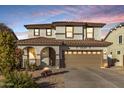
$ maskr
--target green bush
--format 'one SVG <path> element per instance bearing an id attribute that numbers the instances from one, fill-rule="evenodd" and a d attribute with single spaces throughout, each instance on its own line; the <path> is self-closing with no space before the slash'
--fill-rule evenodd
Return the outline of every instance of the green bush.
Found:
<path id="1" fill-rule="evenodd" d="M 12 71 L 14 72 L 11 72 L 5 75 L 4 86 L 2 87 L 11 88 L 30 88 L 37 87 L 37 84 L 32 80 L 32 76 L 30 75 L 26 72 Z"/>

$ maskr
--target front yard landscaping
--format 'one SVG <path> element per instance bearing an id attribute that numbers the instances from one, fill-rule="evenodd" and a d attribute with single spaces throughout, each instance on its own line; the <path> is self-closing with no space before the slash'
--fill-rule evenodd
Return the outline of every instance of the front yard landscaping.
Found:
<path id="1" fill-rule="evenodd" d="M 52 69 L 53 73 L 52 75 L 46 77 L 42 77 L 41 74 L 41 70 L 32 71 L 28 71 L 28 73 L 32 75 L 33 82 L 34 80 L 36 85 L 35 87 L 40 88 L 64 88 L 65 87 L 64 83 L 64 79 L 63 74 L 69 72 L 64 70 L 65 69 Z M 1 74 L 0 76 L 0 87 L 4 87 L 4 80 L 5 80 Z"/>
<path id="2" fill-rule="evenodd" d="M 64 87 L 62 88 L 66 87 L 64 85 L 64 79 L 63 74 L 69 72 L 64 70 L 64 69 L 52 69 L 52 73 L 53 72 L 50 76 L 45 77 L 41 77 L 41 72 L 40 74 L 41 70 L 36 71 L 32 72 L 32 74 L 33 78 L 38 85 L 38 87 L 45 88 L 60 88 Z"/>

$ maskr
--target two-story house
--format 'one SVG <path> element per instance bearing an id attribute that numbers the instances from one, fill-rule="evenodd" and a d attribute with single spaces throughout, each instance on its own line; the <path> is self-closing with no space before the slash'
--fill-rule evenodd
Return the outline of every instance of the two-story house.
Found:
<path id="1" fill-rule="evenodd" d="M 111 53 L 113 58 L 117 60 L 115 60 L 115 63 L 116 61 L 115 66 L 122 66 L 123 68 L 124 64 L 124 23 L 121 23 L 117 25 L 113 28 L 111 28 L 109 32 L 105 38 L 105 41 L 112 42 L 114 43 L 108 47 L 107 48 L 108 51 L 107 52 L 108 54 Z"/>
<path id="2" fill-rule="evenodd" d="M 28 30 L 28 39 L 20 40 L 17 43 L 19 48 L 23 49 L 24 50 L 23 61 L 23 67 L 25 67 L 25 60 L 29 60 L 30 64 L 34 64 L 35 62 L 38 66 L 39 65 L 44 61 L 47 64 L 52 66 L 65 67 L 83 67 L 88 66 L 101 67 L 106 59 L 104 56 L 105 53 L 106 55 L 106 47 L 112 44 L 111 42 L 108 42 L 101 40 L 101 31 L 100 29 L 106 24 L 100 23 L 96 23 L 76 22 L 65 22 L 61 21 L 63 22 L 54 22 L 50 24 L 33 24 L 25 25 L 25 26 Z"/>

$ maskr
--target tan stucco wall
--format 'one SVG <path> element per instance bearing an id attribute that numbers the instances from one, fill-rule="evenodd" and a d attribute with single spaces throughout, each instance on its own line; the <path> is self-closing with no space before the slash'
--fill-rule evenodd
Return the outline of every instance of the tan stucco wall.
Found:
<path id="1" fill-rule="evenodd" d="M 86 28 L 85 30 L 83 26 L 74 26 L 74 33 L 82 33 L 81 35 L 74 35 L 74 38 L 65 38 L 65 34 L 61 35 L 56 35 L 56 38 L 59 39 L 63 39 L 68 40 L 73 39 L 82 40 L 84 38 L 85 39 L 86 37 Z M 94 30 L 94 36 L 96 40 L 101 40 L 101 28 L 99 27 L 95 27 Z M 61 27 L 57 26 L 56 29 L 56 33 L 65 33 L 65 26 L 59 26 Z M 84 37 L 83 36 L 83 28 L 84 30 Z"/>
<path id="2" fill-rule="evenodd" d="M 116 63 L 116 66 L 123 66 L 124 65 L 123 62 L 124 48 L 124 27 L 120 27 L 118 28 L 117 29 L 112 31 L 107 38 L 106 41 L 113 42 L 113 44 L 107 48 L 108 52 L 107 53 L 113 52 L 112 53 L 113 58 L 116 58 L 120 61 Z M 123 43 L 121 44 L 118 43 L 118 39 L 119 35 L 122 35 L 123 39 Z M 117 51 L 120 51 L 121 53 L 119 56 L 117 53 Z"/>
<path id="3" fill-rule="evenodd" d="M 95 27 L 94 30 L 94 36 L 96 40 L 101 40 L 101 28 L 99 28 Z"/>
<path id="4" fill-rule="evenodd" d="M 52 29 L 52 36 L 46 36 L 46 29 L 40 29 L 40 36 L 34 36 L 34 29 L 28 29 L 28 38 L 42 37 L 53 38 L 59 39 L 72 40 L 76 40 L 74 39 L 78 40 L 82 40 L 84 38 L 85 39 L 86 37 L 86 29 L 84 29 L 84 37 L 83 36 L 83 26 L 74 26 L 74 33 L 78 33 L 79 34 L 80 32 L 80 35 L 75 34 L 74 37 L 75 38 L 65 38 L 65 26 L 57 26 L 56 29 Z M 101 32 L 100 28 L 95 27 L 94 30 L 94 36 L 96 40 L 100 40 L 101 38 Z M 55 34 L 58 33 L 57 35 Z M 62 33 L 64 34 L 61 34 Z"/>
<path id="5" fill-rule="evenodd" d="M 60 35 L 56 35 L 56 39 L 60 39 L 71 40 L 77 39 L 78 40 L 82 40 L 82 38 L 83 32 L 82 34 L 83 30 L 83 27 L 82 26 L 78 26 L 76 27 L 75 25 L 74 29 L 74 33 L 81 33 L 81 35 L 74 35 L 74 38 L 65 38 L 65 31 L 65 26 L 57 26 L 56 29 L 56 33 L 60 34 L 58 33 L 64 33 L 64 34 Z"/>
<path id="6" fill-rule="evenodd" d="M 28 29 L 28 38 L 43 37 L 51 38 L 55 38 L 55 36 L 56 30 L 52 29 L 52 36 L 46 36 L 46 29 L 40 29 L 40 36 L 34 36 L 34 29 Z"/>

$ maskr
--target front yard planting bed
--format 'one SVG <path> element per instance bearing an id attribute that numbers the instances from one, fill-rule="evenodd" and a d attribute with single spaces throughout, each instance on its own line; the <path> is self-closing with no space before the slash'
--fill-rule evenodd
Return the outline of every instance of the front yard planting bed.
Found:
<path id="1" fill-rule="evenodd" d="M 42 77 L 41 74 L 41 70 L 32 71 L 28 71 L 28 73 L 32 75 L 32 79 L 36 82 L 38 88 L 64 88 L 65 87 L 64 83 L 64 79 L 63 74 L 69 71 L 65 71 L 64 69 L 52 69 L 52 73 L 53 71 L 52 75 L 46 77 Z M 1 74 L 0 76 L 0 87 L 2 88 L 4 84 L 3 82 L 4 80 L 4 78 Z M 25 72 L 24 70 L 23 72 Z"/>

